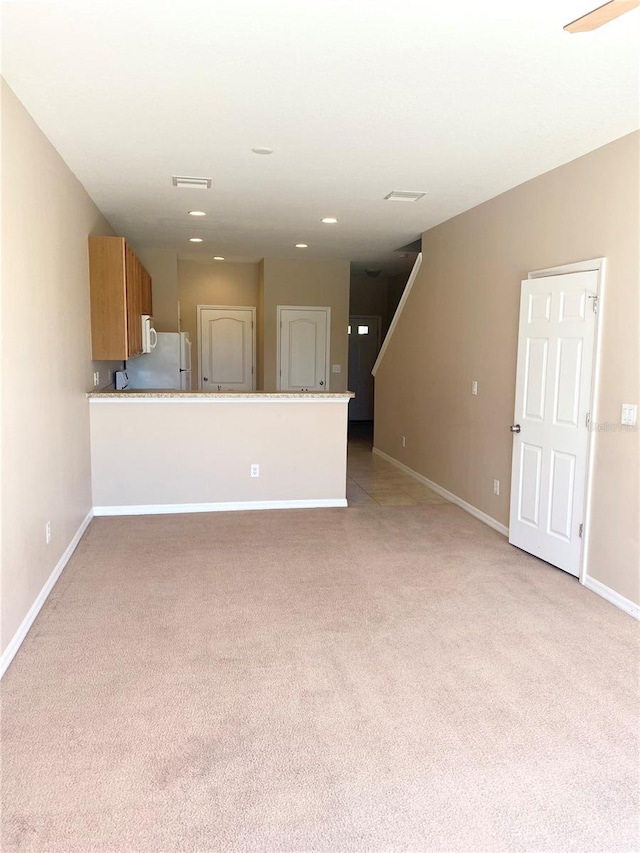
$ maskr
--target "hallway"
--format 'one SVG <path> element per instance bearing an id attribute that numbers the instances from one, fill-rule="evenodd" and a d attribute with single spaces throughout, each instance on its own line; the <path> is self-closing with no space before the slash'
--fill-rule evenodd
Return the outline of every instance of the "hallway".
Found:
<path id="1" fill-rule="evenodd" d="M 430 504 L 445 504 L 449 502 L 415 479 L 385 460 L 372 454 L 373 440 L 373 423 L 369 421 L 353 421 L 349 423 L 347 469 L 347 498 L 349 506 L 412 506 Z"/>

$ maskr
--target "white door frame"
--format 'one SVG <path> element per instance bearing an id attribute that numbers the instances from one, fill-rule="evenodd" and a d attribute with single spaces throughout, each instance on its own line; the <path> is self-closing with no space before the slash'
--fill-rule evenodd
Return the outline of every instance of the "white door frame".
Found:
<path id="1" fill-rule="evenodd" d="M 222 311 L 247 310 L 251 311 L 252 325 L 252 390 L 256 390 L 256 307 L 243 305 L 239 306 L 223 305 L 205 305 L 197 304 L 197 327 L 196 332 L 197 336 L 198 358 L 198 389 L 202 391 L 202 347 L 201 320 L 202 310 L 220 310 Z"/>
<path id="2" fill-rule="evenodd" d="M 325 390 L 330 391 L 330 366 L 331 362 L 330 353 L 331 325 L 331 306 L 292 305 L 277 305 L 277 336 L 276 353 L 277 357 L 276 366 L 276 370 L 277 390 L 281 390 L 281 315 L 283 310 L 316 310 L 325 311 L 327 315 L 326 334 L 326 349 Z"/>
<path id="3" fill-rule="evenodd" d="M 595 319 L 590 406 L 590 427 L 587 438 L 587 451 L 583 516 L 584 521 L 579 576 L 579 582 L 584 585 L 587 574 L 587 566 L 590 532 L 591 508 L 596 431 L 592 427 L 598 420 L 597 410 L 601 368 L 600 361 L 602 326 L 603 299 L 605 288 L 606 258 L 602 257 L 594 259 L 530 272 L 527 277 L 530 280 L 553 276 L 559 276 L 573 273 L 594 271 L 598 273 L 596 286 L 597 308 Z"/>

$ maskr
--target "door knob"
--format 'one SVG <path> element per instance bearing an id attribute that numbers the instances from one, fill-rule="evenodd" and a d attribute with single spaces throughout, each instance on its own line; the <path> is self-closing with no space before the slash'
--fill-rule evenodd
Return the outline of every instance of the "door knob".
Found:
<path id="1" fill-rule="evenodd" d="M 207 382 L 209 381 L 208 377 L 204 376 L 203 379 L 203 381 Z"/>
<path id="2" fill-rule="evenodd" d="M 324 381 L 322 379 L 319 383 L 320 386 L 323 386 L 324 385 Z"/>
<path id="3" fill-rule="evenodd" d="M 510 426 L 510 431 L 513 433 L 520 433 L 521 431 L 521 426 L 518 424 Z"/>

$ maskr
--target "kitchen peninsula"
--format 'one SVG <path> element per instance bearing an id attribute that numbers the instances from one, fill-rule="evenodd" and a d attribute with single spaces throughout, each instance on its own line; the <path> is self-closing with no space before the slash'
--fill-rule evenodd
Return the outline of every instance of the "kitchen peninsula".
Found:
<path id="1" fill-rule="evenodd" d="M 94 392 L 89 394 L 94 515 L 115 515 L 196 512 L 232 510 L 346 506 L 347 407 L 351 392 L 232 392 L 139 390 Z"/>

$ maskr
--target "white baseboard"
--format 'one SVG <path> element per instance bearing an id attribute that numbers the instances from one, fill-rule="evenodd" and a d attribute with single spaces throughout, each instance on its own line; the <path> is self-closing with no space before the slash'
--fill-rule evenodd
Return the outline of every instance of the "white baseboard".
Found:
<path id="1" fill-rule="evenodd" d="M 274 500 L 268 501 L 246 501 L 176 504 L 131 505 L 109 506 L 96 506 L 93 510 L 94 516 L 118 516 L 191 513 L 262 510 L 279 509 L 297 509 L 343 507 L 347 507 L 347 499 L 335 499 Z"/>
<path id="2" fill-rule="evenodd" d="M 509 533 L 508 527 L 457 496 L 382 451 L 374 447 L 373 453 L 389 462 L 449 501 L 458 506 L 488 526 L 505 536 L 508 537 Z"/>
<path id="3" fill-rule="evenodd" d="M 640 621 L 640 606 L 623 596 L 604 584 L 586 574 L 583 580 L 583 585 L 587 588 L 611 603 L 634 618 Z"/>
<path id="4" fill-rule="evenodd" d="M 435 492 L 502 534 L 508 537 L 508 527 L 500 523 L 447 490 L 380 450 L 374 447 L 373 453 L 394 465 Z M 590 576 L 586 575 L 582 583 L 586 587 L 634 618 L 640 620 L 640 606 Z"/>
<path id="5" fill-rule="evenodd" d="M 50 575 L 7 647 L 0 658 L 0 679 L 3 676 L 19 649 L 33 623 L 80 541 L 94 514 L 91 510 L 81 524 Z"/>

